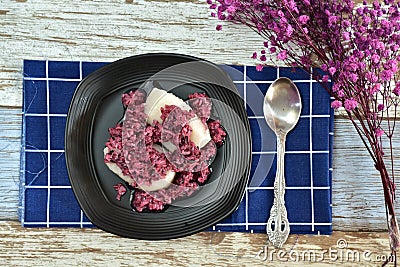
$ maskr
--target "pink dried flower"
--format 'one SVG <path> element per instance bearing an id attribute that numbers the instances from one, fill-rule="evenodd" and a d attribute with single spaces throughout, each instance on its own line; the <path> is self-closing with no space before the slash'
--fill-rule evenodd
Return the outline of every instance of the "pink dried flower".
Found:
<path id="1" fill-rule="evenodd" d="M 332 86 L 332 92 L 337 93 L 340 89 L 340 85 L 336 83 Z"/>
<path id="2" fill-rule="evenodd" d="M 384 81 L 389 81 L 393 78 L 391 77 L 395 74 L 390 70 L 383 70 L 381 73 L 380 78 Z"/>
<path id="3" fill-rule="evenodd" d="M 336 72 L 336 68 L 334 67 L 330 67 L 329 69 L 329 73 L 332 75 L 334 75 Z"/>
<path id="4" fill-rule="evenodd" d="M 309 20 L 310 19 L 309 16 L 305 15 L 301 15 L 298 20 L 300 20 L 298 21 L 302 24 L 306 24 Z"/>
<path id="5" fill-rule="evenodd" d="M 336 16 L 329 16 L 328 21 L 328 26 L 331 27 L 332 25 L 337 23 L 338 19 L 338 17 Z"/>
<path id="6" fill-rule="evenodd" d="M 381 128 L 377 128 L 375 131 L 375 133 L 377 137 L 381 137 L 384 133 L 384 132 Z"/>
<path id="7" fill-rule="evenodd" d="M 384 105 L 382 104 L 378 104 L 378 108 L 377 106 L 378 111 L 380 111 L 384 110 Z"/>
<path id="8" fill-rule="evenodd" d="M 365 78 L 369 81 L 373 83 L 376 83 L 378 81 L 378 77 L 372 72 L 369 72 L 369 71 L 365 74 Z"/>
<path id="9" fill-rule="evenodd" d="M 376 93 L 380 90 L 381 86 L 382 85 L 378 83 L 374 85 L 369 89 L 369 93 L 372 95 Z"/>
<path id="10" fill-rule="evenodd" d="M 341 107 L 342 107 L 342 102 L 337 100 L 335 100 L 331 103 L 331 107 L 334 109 L 337 109 Z"/>
<path id="11" fill-rule="evenodd" d="M 348 40 L 350 39 L 350 33 L 348 32 L 343 32 L 342 35 L 343 39 L 347 41 Z"/>
<path id="12" fill-rule="evenodd" d="M 344 103 L 344 106 L 347 111 L 350 111 L 354 110 L 357 106 L 358 105 L 357 101 L 352 98 L 348 99 L 346 99 Z"/>
<path id="13" fill-rule="evenodd" d="M 393 90 L 393 94 L 397 95 L 395 96 L 400 96 L 400 82 L 397 82 L 395 88 Z"/>
<path id="14" fill-rule="evenodd" d="M 391 45 L 390 49 L 394 52 L 397 52 L 399 48 L 399 45 L 395 44 Z"/>
<path id="15" fill-rule="evenodd" d="M 222 30 L 222 25 L 220 24 L 219 23 L 216 27 L 217 32 L 218 31 Z"/>
<path id="16" fill-rule="evenodd" d="M 287 52 L 286 50 L 282 50 L 282 51 L 278 53 L 277 58 L 281 60 L 285 60 L 287 57 Z"/>
<path id="17" fill-rule="evenodd" d="M 258 64 L 257 66 L 256 64 L 256 70 L 258 71 L 262 71 L 263 69 L 263 65 L 262 64 Z"/>
<path id="18" fill-rule="evenodd" d="M 236 7 L 232 5 L 227 8 L 227 12 L 230 14 L 232 14 L 236 12 Z"/>
<path id="19" fill-rule="evenodd" d="M 371 21 L 371 18 L 368 16 L 363 16 L 363 21 L 364 25 L 368 25 Z"/>
<path id="20" fill-rule="evenodd" d="M 286 37 L 291 37 L 293 33 L 293 27 L 289 24 L 288 23 L 285 33 Z"/>
<path id="21" fill-rule="evenodd" d="M 397 95 L 395 96 L 400 96 L 400 82 L 397 82 L 396 85 L 393 90 L 393 94 Z"/>
<path id="22" fill-rule="evenodd" d="M 358 75 L 354 73 L 350 73 L 349 76 L 350 81 L 354 83 L 355 82 L 358 80 Z"/>
<path id="23" fill-rule="evenodd" d="M 371 56 L 371 59 L 374 64 L 378 64 L 380 61 L 380 56 L 376 54 L 375 54 Z"/>

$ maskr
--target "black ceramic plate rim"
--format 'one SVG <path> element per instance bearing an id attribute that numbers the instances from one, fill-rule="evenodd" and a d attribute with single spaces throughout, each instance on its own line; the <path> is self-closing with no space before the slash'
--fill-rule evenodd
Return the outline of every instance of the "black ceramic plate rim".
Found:
<path id="1" fill-rule="evenodd" d="M 249 152 L 243 160 L 246 165 L 245 171 L 239 182 L 232 191 L 236 194 L 229 206 L 222 211 L 215 209 L 220 212 L 206 222 L 202 222 L 198 225 L 194 224 L 184 231 L 181 232 L 176 229 L 169 229 L 165 221 L 160 223 L 154 222 L 154 228 L 160 227 L 165 229 L 166 233 L 159 235 L 155 235 L 148 233 L 131 232 L 129 229 L 129 224 L 134 224 L 135 217 L 130 213 L 127 214 L 126 209 L 114 205 L 103 192 L 97 176 L 93 161 L 91 143 L 92 145 L 92 134 L 94 119 L 90 120 L 90 126 L 86 125 L 89 129 L 86 133 L 87 137 L 87 143 L 74 142 L 71 137 L 73 133 L 74 129 L 82 129 L 83 126 L 76 117 L 80 111 L 80 115 L 85 116 L 88 111 L 82 108 L 90 106 L 90 99 L 83 90 L 97 80 L 99 76 L 106 75 L 114 70 L 116 66 L 130 62 L 139 62 L 142 60 L 153 60 L 163 58 L 170 58 L 185 62 L 192 61 L 206 61 L 193 57 L 179 54 L 163 53 L 150 53 L 122 59 L 109 64 L 95 71 L 82 80 L 78 86 L 72 99 L 67 118 L 65 138 L 65 148 L 67 168 L 72 188 L 77 199 L 82 209 L 91 222 L 100 229 L 122 236 L 132 238 L 154 240 L 176 238 L 186 236 L 201 231 L 210 227 L 231 214 L 239 205 L 243 197 L 249 176 L 251 159 L 251 139 L 248 120 L 243 105 L 241 112 L 244 112 L 245 117 L 242 121 L 246 126 Z M 75 161 L 73 151 L 78 149 L 78 144 L 82 144 L 81 153 L 88 157 L 83 165 L 79 167 L 73 165 Z M 103 205 L 103 210 L 110 211 L 111 214 L 101 214 L 95 207 L 100 204 Z M 219 71 L 222 78 L 230 80 L 229 76 L 217 66 L 211 63 Z M 126 229 L 120 225 L 115 225 L 116 218 L 126 223 Z M 86 195 L 90 194 L 95 198 L 101 199 L 103 203 L 93 203 L 92 198 Z M 232 200 L 232 195 L 230 194 L 221 198 L 221 203 L 227 200 Z M 94 116 L 99 105 L 95 105 L 89 113 L 93 114 L 92 118 L 96 118 Z M 157 213 L 143 215 L 153 219 L 157 218 Z M 141 76 L 137 77 L 136 82 L 141 77 L 143 81 L 150 76 L 145 74 Z M 79 174 L 84 174 L 88 177 L 81 178 Z M 199 210 L 204 213 L 206 210 Z M 239 191 L 240 196 L 236 195 Z"/>

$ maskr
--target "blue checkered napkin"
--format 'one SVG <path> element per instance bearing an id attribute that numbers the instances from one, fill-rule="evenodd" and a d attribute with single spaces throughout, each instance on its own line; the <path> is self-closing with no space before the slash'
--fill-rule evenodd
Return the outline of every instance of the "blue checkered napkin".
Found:
<path id="1" fill-rule="evenodd" d="M 216 231 L 265 232 L 265 227 L 273 199 L 273 184 L 276 170 L 275 147 L 270 145 L 271 139 L 264 137 L 273 135 L 263 118 L 262 103 L 255 90 L 260 90 L 264 95 L 274 79 L 285 76 L 291 78 L 299 88 L 303 102 L 302 112 L 298 125 L 287 137 L 285 174 L 287 187 L 286 196 L 286 203 L 292 233 L 313 233 L 330 234 L 332 229 L 331 218 L 331 194 L 333 113 L 330 107 L 330 97 L 319 84 L 311 80 L 309 75 L 301 71 L 288 68 L 266 68 L 261 72 L 257 72 L 254 67 L 231 66 L 237 71 L 224 67 L 232 77 L 241 95 L 245 102 L 251 127 L 253 150 L 253 156 L 250 181 L 242 202 L 237 210 L 230 216 L 209 230 Z M 72 191 L 65 166 L 64 143 L 64 135 L 67 112 L 74 90 L 83 77 L 107 63 L 58 61 L 44 61 L 24 60 L 24 69 L 23 86 L 24 92 L 21 161 L 20 219 L 23 226 L 35 226 L 48 227 L 57 226 L 90 227 L 92 225 L 81 210 Z"/>

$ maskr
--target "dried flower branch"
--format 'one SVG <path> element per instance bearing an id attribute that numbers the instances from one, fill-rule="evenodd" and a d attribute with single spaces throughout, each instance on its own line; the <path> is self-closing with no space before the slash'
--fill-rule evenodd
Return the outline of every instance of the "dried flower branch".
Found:
<path id="1" fill-rule="evenodd" d="M 290 66 L 300 67 L 314 76 L 334 98 L 332 108 L 344 108 L 372 159 L 381 176 L 386 206 L 391 249 L 394 253 L 400 246 L 399 231 L 394 209 L 395 187 L 393 145 L 392 141 L 396 122 L 400 91 L 399 71 L 400 53 L 400 1 L 386 0 L 382 3 L 375 1 L 370 5 L 365 1 L 359 7 L 351 0 L 215 0 L 208 0 L 213 16 L 221 20 L 248 26 L 264 38 L 264 49 L 253 53 L 252 57 L 258 61 L 257 69 L 261 71 L 269 56 L 273 62 L 276 58 Z M 383 139 L 389 140 L 389 163 L 384 161 L 385 149 L 382 144 Z M 219 25 L 216 30 L 221 30 L 223 26 Z"/>

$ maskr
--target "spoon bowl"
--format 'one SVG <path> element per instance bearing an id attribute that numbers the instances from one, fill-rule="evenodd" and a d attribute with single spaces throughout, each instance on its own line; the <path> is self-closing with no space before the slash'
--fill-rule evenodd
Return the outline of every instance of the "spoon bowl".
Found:
<path id="1" fill-rule="evenodd" d="M 289 78 L 279 78 L 271 84 L 265 96 L 263 105 L 264 115 L 268 125 L 275 133 L 277 137 L 277 168 L 274 186 L 274 201 L 270 212 L 270 216 L 268 220 L 266 230 L 270 241 L 274 246 L 279 248 L 283 246 L 287 239 L 290 231 L 289 222 L 287 218 L 287 214 L 284 197 L 285 192 L 284 161 L 286 136 L 288 132 L 292 130 L 298 122 L 300 115 L 302 106 L 300 94 L 294 83 Z"/>
<path id="2" fill-rule="evenodd" d="M 298 90 L 296 86 L 290 79 L 286 78 L 279 78 L 273 83 L 272 83 L 267 92 L 264 99 L 264 103 L 263 107 L 264 111 L 264 115 L 270 128 L 275 131 L 279 130 L 286 133 L 292 130 L 297 123 L 300 116 L 302 106 L 301 103 L 301 98 Z"/>

